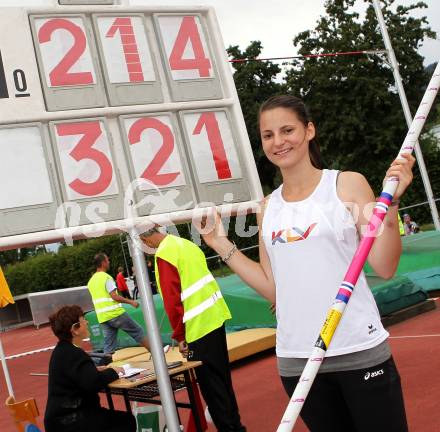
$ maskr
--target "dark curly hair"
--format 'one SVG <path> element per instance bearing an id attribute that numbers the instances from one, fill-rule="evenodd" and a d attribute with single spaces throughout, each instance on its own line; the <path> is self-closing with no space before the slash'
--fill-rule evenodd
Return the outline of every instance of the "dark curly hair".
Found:
<path id="1" fill-rule="evenodd" d="M 84 311 L 80 306 L 76 305 L 69 305 L 62 307 L 56 312 L 49 317 L 49 322 L 52 330 L 56 337 L 61 341 L 65 341 L 72 342 L 72 335 L 71 331 L 74 324 L 79 322 L 80 317 L 84 317 Z"/>

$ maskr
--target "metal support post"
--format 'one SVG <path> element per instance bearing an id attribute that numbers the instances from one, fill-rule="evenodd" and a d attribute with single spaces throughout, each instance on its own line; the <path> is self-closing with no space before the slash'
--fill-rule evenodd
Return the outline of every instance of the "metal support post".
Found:
<path id="1" fill-rule="evenodd" d="M 169 432 L 180 432 L 180 427 L 174 398 L 164 353 L 155 310 L 150 284 L 143 251 L 137 242 L 139 241 L 136 230 L 133 227 L 130 231 L 130 236 L 129 243 L 136 275 L 137 284 L 141 301 L 142 310 L 148 333 L 148 337 L 158 384 L 160 396 Z"/>
<path id="2" fill-rule="evenodd" d="M 399 70 L 399 66 L 395 55 L 381 9 L 379 0 L 372 0 L 375 11 L 385 45 L 388 52 L 389 63 L 390 62 L 398 92 L 408 127 L 409 128 L 412 122 L 412 117 L 406 96 Z M 436 230 L 440 231 L 440 220 L 431 186 L 419 142 L 417 141 L 415 148 L 416 157 L 425 190 Z"/>

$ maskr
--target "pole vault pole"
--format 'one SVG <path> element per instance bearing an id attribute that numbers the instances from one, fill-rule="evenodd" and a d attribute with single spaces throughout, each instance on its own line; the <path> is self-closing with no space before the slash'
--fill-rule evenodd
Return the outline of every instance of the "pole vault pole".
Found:
<path id="1" fill-rule="evenodd" d="M 379 0 L 372 0 L 375 11 L 386 49 L 387 49 L 389 61 L 390 61 L 396 85 L 404 113 L 407 124 L 409 129 L 412 121 L 412 118 L 399 70 L 399 66 L 395 55 L 381 9 Z M 427 198 L 436 230 L 440 231 L 440 220 L 430 182 L 419 143 L 417 142 L 415 146 L 416 159 L 418 164 Z"/>
<path id="2" fill-rule="evenodd" d="M 398 178 L 392 177 L 387 179 L 385 186 L 375 206 L 366 230 L 351 262 L 343 281 L 340 286 L 336 297 L 328 313 L 313 350 L 283 416 L 277 432 L 290 432 L 293 428 L 310 389 L 322 363 L 328 348 L 365 263 L 383 220 L 386 215 L 398 185 Z M 439 88 L 440 84 L 440 63 L 439 61 L 414 119 L 411 124 L 398 156 L 405 153 L 411 153 L 417 145 L 417 141 Z M 336 414 L 334 415 L 344 415 L 344 413 Z"/>

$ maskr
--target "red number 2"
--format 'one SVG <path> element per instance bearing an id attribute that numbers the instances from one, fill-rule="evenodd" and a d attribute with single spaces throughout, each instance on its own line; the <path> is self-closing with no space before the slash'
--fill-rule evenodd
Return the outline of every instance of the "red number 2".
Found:
<path id="1" fill-rule="evenodd" d="M 161 174 L 158 173 L 171 155 L 174 148 L 174 137 L 170 128 L 158 119 L 146 117 L 138 120 L 132 125 L 129 131 L 128 138 L 131 145 L 140 142 L 142 132 L 148 129 L 155 129 L 162 135 L 163 141 L 162 146 L 151 162 L 142 174 L 141 177 L 150 181 L 157 186 L 165 186 L 174 181 L 180 173 L 180 172 Z"/>
<path id="2" fill-rule="evenodd" d="M 144 78 L 139 53 L 133 26 L 130 17 L 120 17 L 115 19 L 112 25 L 105 36 L 108 38 L 112 38 L 119 30 L 123 49 L 130 82 L 139 82 L 144 81 Z"/>
<path id="3" fill-rule="evenodd" d="M 70 154 L 77 162 L 86 159 L 93 160 L 99 167 L 100 173 L 98 178 L 95 182 L 87 183 L 79 179 L 73 181 L 68 185 L 76 192 L 85 196 L 95 196 L 100 194 L 106 190 L 111 183 L 113 174 L 112 164 L 104 153 L 92 147 L 102 133 L 101 126 L 98 120 L 93 122 L 86 122 L 58 124 L 56 128 L 59 136 L 78 135 L 83 135 L 75 147 Z"/>
<path id="4" fill-rule="evenodd" d="M 193 135 L 199 135 L 203 127 L 205 127 L 210 145 L 218 178 L 222 180 L 231 178 L 232 176 L 222 138 L 220 130 L 216 116 L 214 112 L 205 112 L 201 114 L 193 132 Z"/>
<path id="5" fill-rule="evenodd" d="M 86 37 L 82 29 L 71 21 L 59 18 L 47 21 L 40 29 L 38 33 L 38 39 L 41 44 L 50 41 L 53 32 L 60 29 L 68 31 L 74 37 L 74 44 L 66 54 L 59 64 L 49 73 L 50 81 L 52 86 L 79 85 L 84 85 L 93 83 L 93 76 L 91 72 L 69 72 L 70 68 L 74 65 L 85 51 L 87 44 Z"/>
<path id="6" fill-rule="evenodd" d="M 201 39 L 194 16 L 184 16 L 169 59 L 170 66 L 172 70 L 199 70 L 199 77 L 209 77 L 211 65 L 209 58 L 206 58 Z M 183 59 L 184 51 L 189 41 L 191 43 L 194 53 L 194 59 Z"/>

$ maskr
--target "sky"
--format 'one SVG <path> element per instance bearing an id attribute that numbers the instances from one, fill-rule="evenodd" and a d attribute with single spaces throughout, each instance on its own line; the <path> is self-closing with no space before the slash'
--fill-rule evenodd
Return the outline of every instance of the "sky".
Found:
<path id="1" fill-rule="evenodd" d="M 295 55 L 296 50 L 292 43 L 294 36 L 302 31 L 314 28 L 317 20 L 324 12 L 324 0 L 131 0 L 132 5 L 193 5 L 200 4 L 212 6 L 215 8 L 226 47 L 230 45 L 239 45 L 241 49 L 246 48 L 252 40 L 260 40 L 264 48 L 262 55 L 266 57 L 281 57 Z M 425 57 L 425 64 L 427 65 L 436 61 L 440 58 L 440 0 L 424 0 L 428 7 L 422 10 L 422 15 L 426 15 L 432 29 L 438 33 L 437 40 L 427 40 L 420 49 L 420 53 Z M 0 0 L 0 5 L 5 6 L 53 4 L 53 0 Z M 365 7 L 365 0 L 356 0 L 356 8 L 360 13 Z M 415 3 L 419 0 L 396 0 L 396 4 L 408 5 Z M 371 47 L 380 49 L 384 47 Z"/>

